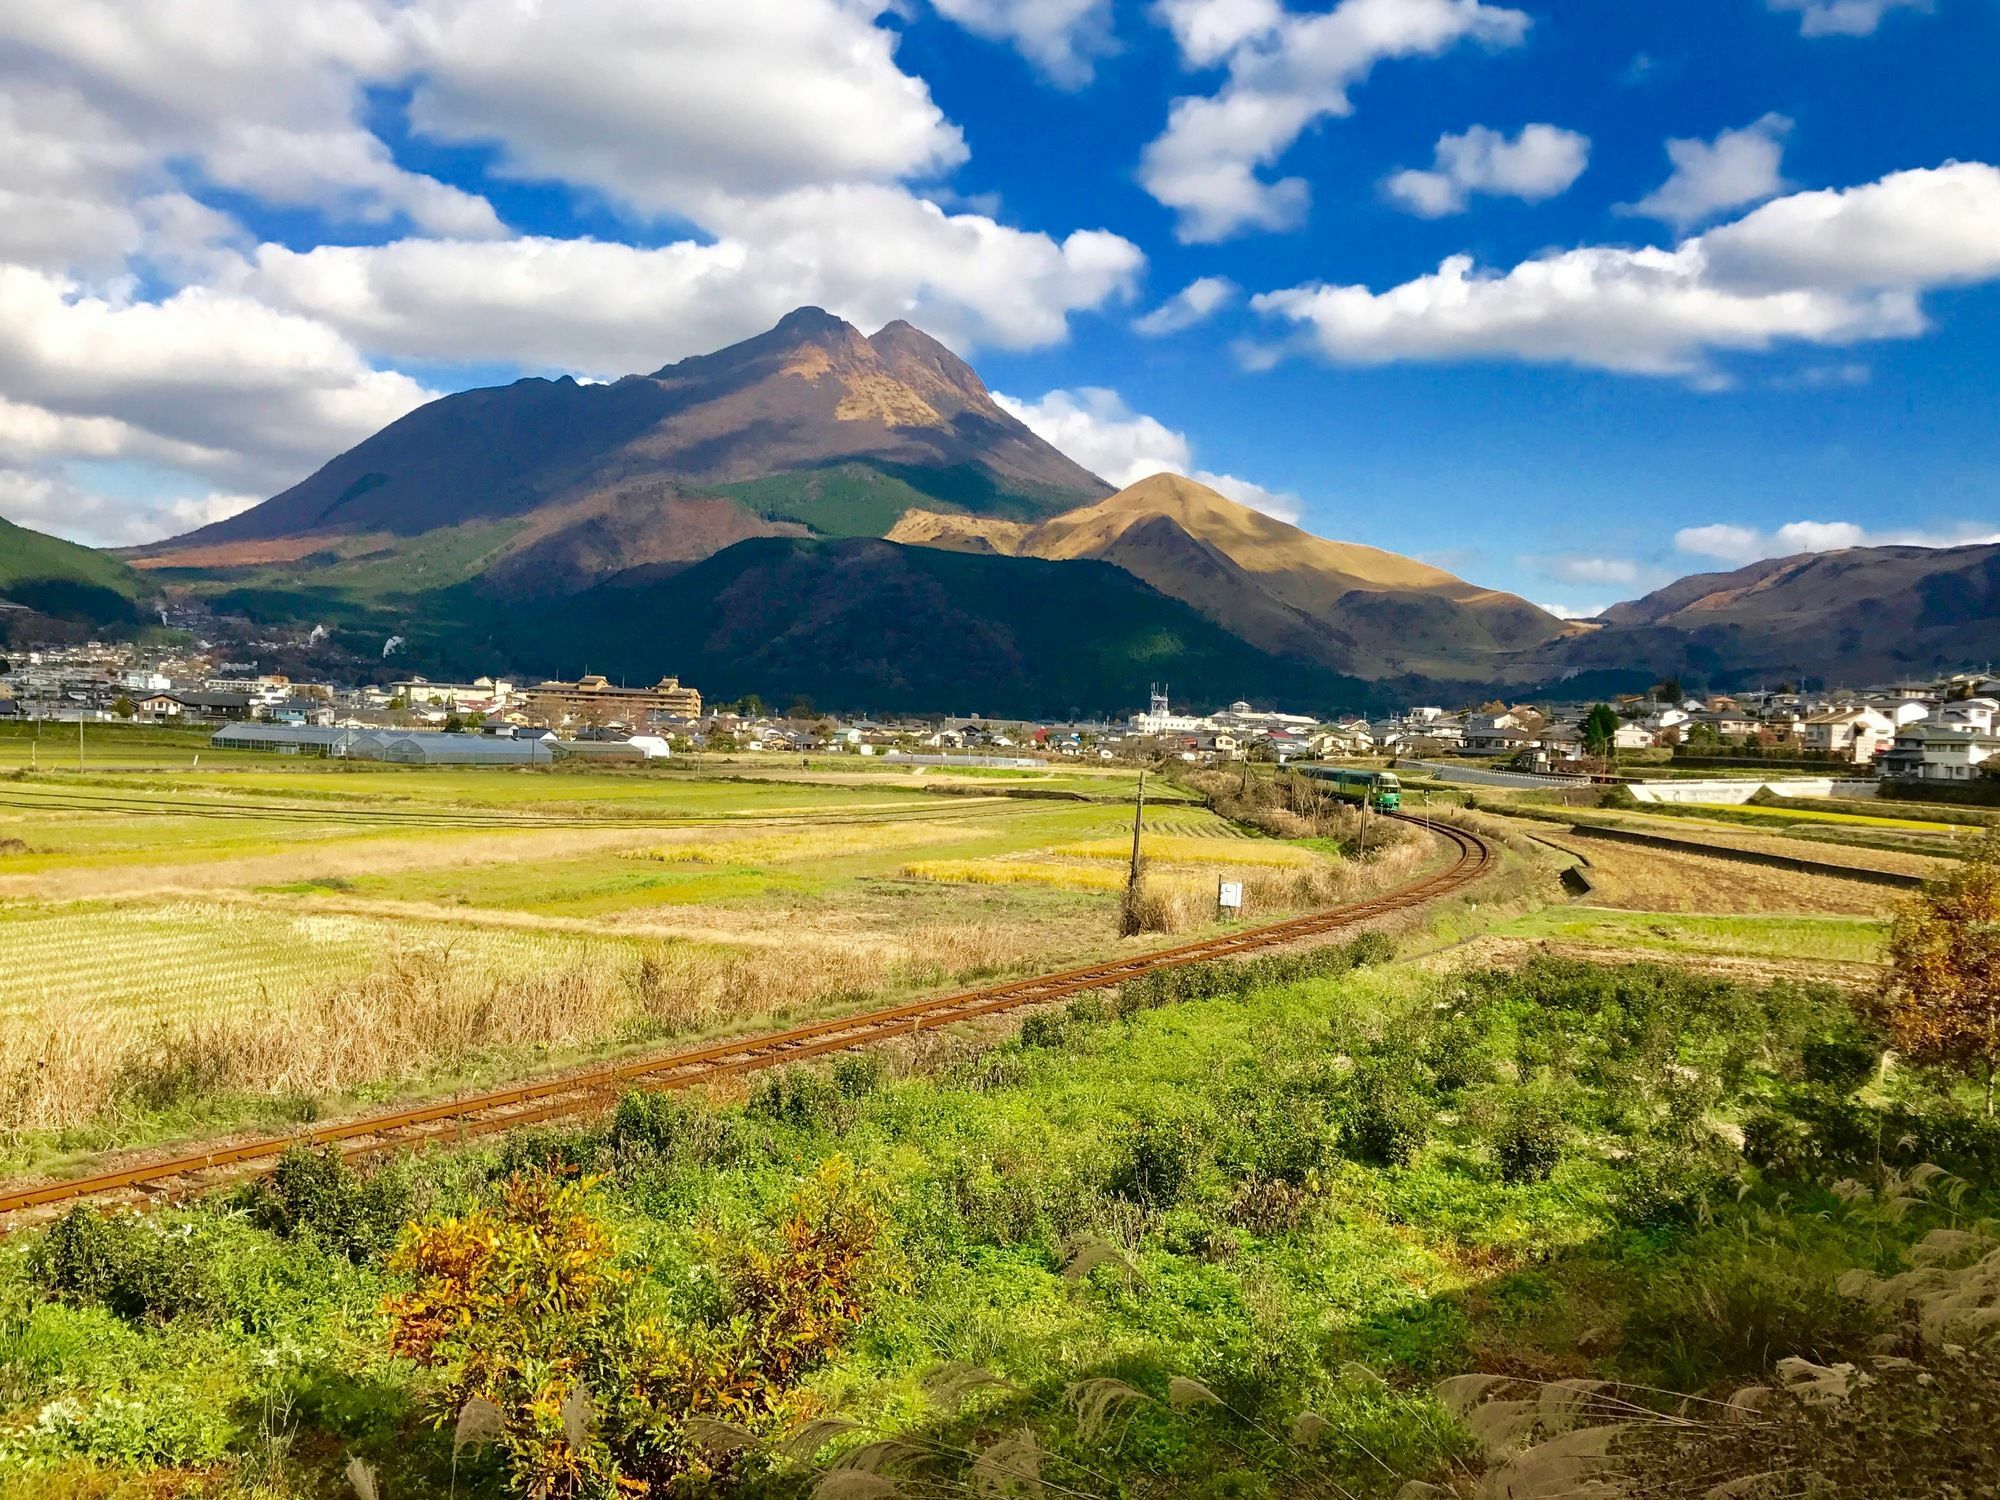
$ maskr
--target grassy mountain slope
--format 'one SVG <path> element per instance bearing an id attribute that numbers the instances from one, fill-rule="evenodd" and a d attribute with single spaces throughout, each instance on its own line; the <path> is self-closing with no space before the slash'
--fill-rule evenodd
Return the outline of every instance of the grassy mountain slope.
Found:
<path id="1" fill-rule="evenodd" d="M 130 625 L 138 620 L 138 602 L 146 590 L 143 580 L 128 566 L 108 554 L 35 531 L 0 519 L 0 602 L 24 606 L 40 615 L 86 625 Z"/>
<path id="2" fill-rule="evenodd" d="M 577 597 L 533 629 L 535 659 L 552 670 L 588 659 L 593 669 L 636 681 L 675 671 L 718 699 L 753 691 L 778 703 L 801 693 L 824 705 L 881 711 L 925 710 L 1040 715 L 1120 711 L 1139 701 L 1148 682 L 1170 679 L 1177 698 L 1214 704 L 1244 697 L 1332 711 L 1364 705 L 1369 691 L 1353 679 L 1278 659 L 1234 637 L 1188 607 L 1106 564 L 974 556 L 863 539 L 824 541 L 783 538 L 747 541 L 686 569 L 636 569 Z"/>
<path id="3" fill-rule="evenodd" d="M 1440 569 L 1381 549 L 1324 539 L 1244 506 L 1182 476 L 1160 473 L 1097 503 L 1029 527 L 984 517 L 925 514 L 905 516 L 890 538 L 959 551 L 992 552 L 1057 560 L 1093 559 L 1117 565 L 1264 650 L 1369 677 L 1409 673 L 1456 677 L 1476 670 L 1479 660 L 1553 640 L 1565 632 L 1562 623 L 1516 596 L 1470 584 Z"/>

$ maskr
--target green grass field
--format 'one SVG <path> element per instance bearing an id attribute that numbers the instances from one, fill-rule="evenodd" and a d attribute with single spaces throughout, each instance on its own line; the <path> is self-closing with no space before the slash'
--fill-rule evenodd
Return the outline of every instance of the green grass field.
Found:
<path id="1" fill-rule="evenodd" d="M 1879 962 L 1888 923 L 1870 918 L 1831 916 L 1698 915 L 1620 911 L 1600 908 L 1547 907 L 1510 920 L 1491 929 L 1498 935 L 1697 957 L 1708 953 L 1752 957 L 1864 963 Z"/>
<path id="2" fill-rule="evenodd" d="M 1341 954 L 1288 970 L 1183 973 L 1113 1009 L 1094 999 L 1040 1014 L 1016 1042 L 766 1075 L 739 1101 L 634 1096 L 610 1120 L 396 1164 L 369 1181 L 299 1158 L 274 1187 L 137 1220 L 79 1216 L 0 1262 L 0 1493 L 12 1500 L 163 1494 L 324 1500 L 355 1474 L 394 1500 L 499 1500 L 586 1459 L 669 1492 L 783 1497 L 1043 1494 L 1078 1500 L 1221 1500 L 1508 1493 L 1480 1482 L 1502 1464 L 1433 1391 L 1444 1378 L 1483 1373 L 1530 1418 L 1583 1391 L 1624 1424 L 1656 1422 L 1675 1447 L 1619 1441 L 1604 1476 L 1677 1500 L 1774 1467 L 1756 1447 L 1717 1468 L 1703 1440 L 1775 1432 L 1787 1480 L 1832 1451 L 1874 1475 L 1917 1464 L 1911 1483 L 1732 1492 L 1916 1496 L 1977 1469 L 1994 1383 L 1900 1326 L 1897 1307 L 1836 1291 L 1847 1273 L 1956 1262 L 1991 1243 L 1967 1229 L 2000 1209 L 1986 1161 L 2000 1132 L 1911 1069 L 1874 1077 L 1876 1046 L 1835 995 L 1567 963 L 1430 979 L 1396 964 L 1339 972 Z M 1690 1420 L 1797 1360 L 1871 1367 L 1836 1411 L 1841 1445 L 1811 1443 L 1810 1406 L 1766 1390 L 1751 1419 Z M 1915 1453 L 1869 1393 L 1915 1369 L 1946 1384 Z M 476 1295 L 476 1316 L 444 1318 L 457 1277 Z"/>

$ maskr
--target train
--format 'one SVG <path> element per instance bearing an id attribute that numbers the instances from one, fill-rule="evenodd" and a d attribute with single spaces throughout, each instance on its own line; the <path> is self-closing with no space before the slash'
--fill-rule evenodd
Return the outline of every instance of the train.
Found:
<path id="1" fill-rule="evenodd" d="M 1393 772 L 1348 769 L 1328 766 L 1301 767 L 1306 775 L 1331 783 L 1335 795 L 1343 800 L 1361 802 L 1379 811 L 1394 812 L 1400 809 L 1400 783 Z"/>

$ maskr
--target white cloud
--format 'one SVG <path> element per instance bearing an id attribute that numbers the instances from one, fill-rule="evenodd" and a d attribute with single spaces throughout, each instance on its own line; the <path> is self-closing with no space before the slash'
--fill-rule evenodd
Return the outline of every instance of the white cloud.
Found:
<path id="1" fill-rule="evenodd" d="M 1545 602 L 1537 605 L 1537 607 L 1561 620 L 1583 620 L 1597 617 L 1609 606 L 1604 604 L 1574 606 L 1558 603 Z"/>
<path id="2" fill-rule="evenodd" d="M 1555 576 L 1570 582 L 1623 584 L 1636 582 L 1640 573 L 1638 565 L 1630 560 L 1585 556 L 1567 556 L 1554 559 L 1548 565 L 1548 570 Z"/>
<path id="3" fill-rule="evenodd" d="M 1013 46 L 1053 82 L 1065 88 L 1081 87 L 1092 80 L 1095 60 L 1114 49 L 1111 0 L 931 0 L 937 11 L 978 36 Z"/>
<path id="4" fill-rule="evenodd" d="M 1164 131 L 1143 152 L 1139 178 L 1151 196 L 1178 212 L 1178 235 L 1185 242 L 1215 242 L 1252 229 L 1283 230 L 1302 222 L 1311 196 L 1304 178 L 1269 179 L 1259 174 L 1276 163 L 1308 127 L 1323 119 L 1351 113 L 1349 91 L 1385 59 L 1437 55 L 1466 40 L 1504 47 L 1520 42 L 1529 23 L 1525 13 L 1472 0 L 1343 0 L 1328 13 L 1295 14 L 1268 0 L 1162 0 L 1159 13 L 1173 31 L 1186 63 L 1199 68 L 1226 62 L 1228 77 L 1217 94 L 1175 99 Z"/>
<path id="5" fill-rule="evenodd" d="M 1675 251 L 1583 248 L 1523 263 L 1502 274 L 1481 273 L 1467 256 L 1449 257 L 1436 272 L 1378 293 L 1356 286 L 1306 285 L 1253 297 L 1256 310 L 1304 326 L 1311 347 L 1331 360 L 1359 364 L 1511 358 L 1644 374 L 1694 374 L 1705 368 L 1710 350 L 1764 350 L 1780 340 L 1836 343 L 1917 333 L 1924 325 L 1913 298 L 1899 294 L 1852 296 L 1805 290 L 1742 292 L 1713 284 L 1697 246 Z"/>
<path id="6" fill-rule="evenodd" d="M 1674 545 L 1679 552 L 1741 565 L 1765 559 L 1859 547 L 1906 546 L 1935 548 L 2000 542 L 2000 531 L 1970 521 L 1939 531 L 1891 531 L 1877 533 L 1851 521 L 1801 520 L 1788 523 L 1767 532 L 1739 524 L 1719 523 L 1681 529 L 1675 534 Z"/>
<path id="7" fill-rule="evenodd" d="M 1739 220 L 1705 233 L 1699 241 L 1718 278 L 1743 287 L 1808 286 L 1839 291 L 1881 287 L 1939 287 L 2000 278 L 2000 168 L 1979 162 L 1951 162 L 1937 168 L 1897 172 L 1873 183 L 1847 189 L 1802 192 L 1768 203 Z"/>
<path id="8" fill-rule="evenodd" d="M 72 212 L 114 217 L 129 199 L 167 184 L 182 161 L 206 181 L 250 192 L 279 203 L 314 207 L 334 218 L 373 220 L 401 215 L 420 228 L 457 234 L 498 232 L 498 221 L 482 199 L 397 165 L 361 120 L 366 88 L 405 77 L 418 63 L 409 24 L 416 11 L 392 0 L 291 0 L 281 6 L 250 0 L 66 0 L 62 5 L 8 7 L 0 19 L 0 80 L 9 94 L 22 87 L 62 102 L 56 117 L 38 116 L 41 133 L 64 143 L 39 160 L 61 162 Z M 10 152 L 0 156 L 0 188 L 12 188 L 25 163 Z"/>
<path id="9" fill-rule="evenodd" d="M 560 5 L 504 0 L 414 0 L 406 12 L 411 72 L 421 75 L 410 111 L 416 128 L 439 139 L 496 143 L 503 173 L 587 186 L 644 212 L 697 214 L 712 194 L 763 195 L 829 182 L 886 182 L 943 171 L 965 160 L 963 135 L 933 102 L 923 82 L 895 67 L 895 33 L 873 24 L 880 6 L 848 0 L 761 0 L 663 4 L 658 0 L 564 0 Z"/>
<path id="10" fill-rule="evenodd" d="M 1911 9 L 1927 12 L 1932 9 L 1931 0 L 1766 0 L 1772 10 L 1798 12 L 1801 19 L 1801 34 L 1807 36 L 1843 35 L 1848 36 L 1873 35 L 1888 10 Z"/>
<path id="11" fill-rule="evenodd" d="M 166 496 L 136 505 L 126 496 L 112 495 L 66 478 L 0 467 L 0 516 L 40 531 L 92 546 L 125 546 L 179 534 L 246 509 L 263 497 L 215 492 Z"/>
<path id="12" fill-rule="evenodd" d="M 351 344 L 324 325 L 225 291 L 189 287 L 160 302 L 122 302 L 87 294 L 72 282 L 27 268 L 0 266 L 0 383 L 17 437 L 41 424 L 41 452 L 53 456 L 118 456 L 173 460 L 238 488 L 274 488 L 416 406 L 434 394 L 405 375 L 372 369 Z"/>
<path id="13" fill-rule="evenodd" d="M 1627 210 L 1684 228 L 1721 212 L 1774 196 L 1787 186 L 1780 172 L 1784 138 L 1793 123 L 1784 115 L 1768 113 L 1747 127 L 1720 132 L 1713 140 L 1671 139 L 1665 146 L 1674 171 L 1661 186 Z"/>
<path id="14" fill-rule="evenodd" d="M 1303 511 L 1303 504 L 1299 495 L 1289 491 L 1275 491 L 1251 481 L 1233 475 L 1198 469 L 1190 477 L 1240 504 L 1294 525 L 1299 521 Z"/>
<path id="15" fill-rule="evenodd" d="M 1410 211 L 1424 217 L 1439 217 L 1464 211 L 1472 194 L 1510 196 L 1534 203 L 1565 192 L 1587 167 L 1590 143 L 1585 135 L 1541 123 L 1524 126 L 1511 141 L 1502 133 L 1480 125 L 1458 135 L 1444 134 L 1437 141 L 1432 170 L 1400 170 L 1384 184 L 1390 196 Z"/>
<path id="16" fill-rule="evenodd" d="M 1973 163 L 1901 173 L 1849 190 L 1796 194 L 1670 249 L 1587 247 L 1549 254 L 1502 272 L 1480 271 L 1468 256 L 1449 257 L 1436 272 L 1378 292 L 1359 286 L 1309 284 L 1258 295 L 1253 308 L 1301 328 L 1305 346 L 1331 360 L 1353 364 L 1512 359 L 1718 382 L 1709 357 L 1719 351 L 1761 351 L 1786 342 L 1836 346 L 1874 339 L 1915 336 L 1927 327 L 1918 298 L 1928 288 L 2000 278 L 2000 169 Z"/>
<path id="17" fill-rule="evenodd" d="M 1147 336 L 1160 336 L 1182 331 L 1201 322 L 1234 302 L 1240 293 L 1240 288 L 1231 279 L 1215 276 L 1204 276 L 1193 281 L 1151 311 L 1133 322 L 1135 331 Z"/>
<path id="18" fill-rule="evenodd" d="M 643 370 L 760 332 L 797 305 L 820 305 L 867 328 L 904 317 L 962 349 L 984 344 L 1022 349 L 1063 339 L 1069 314 L 1129 295 L 1144 258 L 1131 242 L 1101 231 L 1077 231 L 1062 240 L 1005 227 L 981 215 L 951 215 L 894 187 L 801 190 L 776 199 L 729 204 L 713 217 L 723 236 L 710 244 L 682 241 L 651 249 L 590 240 L 406 241 L 371 247 L 322 246 L 307 252 L 262 246 L 245 288 L 337 327 L 367 350 L 389 357 L 451 363 L 509 360 L 607 377 Z"/>
<path id="19" fill-rule="evenodd" d="M 1185 433 L 1171 429 L 1152 416 L 1134 412 L 1114 390 L 1084 386 L 1075 390 L 1052 390 L 1033 402 L 994 392 L 996 402 L 1069 457 L 1121 488 L 1161 472 L 1186 475 L 1240 503 L 1290 523 L 1297 521 L 1303 505 L 1296 493 L 1277 491 L 1233 475 L 1193 468 L 1193 447 Z"/>

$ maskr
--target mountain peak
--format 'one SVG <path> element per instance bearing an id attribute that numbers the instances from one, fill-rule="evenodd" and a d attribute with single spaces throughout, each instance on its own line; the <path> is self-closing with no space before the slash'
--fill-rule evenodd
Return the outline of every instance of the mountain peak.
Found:
<path id="1" fill-rule="evenodd" d="M 807 305 L 795 309 L 780 319 L 770 332 L 807 337 L 830 333 L 858 332 L 843 320 L 816 306 Z"/>
<path id="2" fill-rule="evenodd" d="M 946 391 L 962 399 L 984 404 L 990 395 L 975 371 L 941 342 L 904 320 L 894 320 L 866 340 L 893 376 L 926 396 Z"/>

